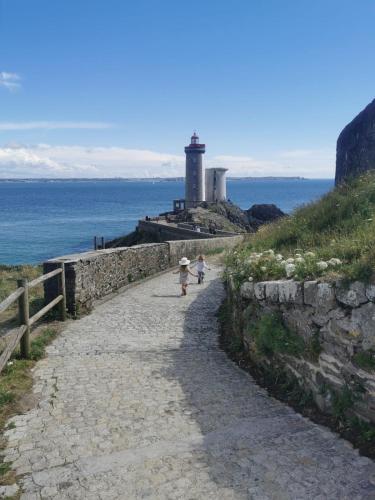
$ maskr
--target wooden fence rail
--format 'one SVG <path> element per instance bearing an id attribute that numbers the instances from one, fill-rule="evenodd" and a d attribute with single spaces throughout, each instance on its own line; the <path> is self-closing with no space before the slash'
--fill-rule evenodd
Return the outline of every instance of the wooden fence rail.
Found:
<path id="1" fill-rule="evenodd" d="M 14 302 L 18 301 L 18 311 L 19 327 L 0 356 L 0 373 L 20 341 L 20 347 L 21 357 L 27 359 L 30 355 L 30 327 L 34 324 L 55 306 L 59 305 L 59 316 L 61 321 L 65 321 L 66 317 L 66 298 L 65 275 L 64 264 L 62 263 L 59 268 L 41 276 L 29 282 L 25 279 L 21 279 L 17 281 L 18 289 L 0 303 L 0 314 L 9 308 Z M 58 296 L 31 317 L 29 314 L 29 289 L 34 287 L 52 278 L 58 279 Z"/>

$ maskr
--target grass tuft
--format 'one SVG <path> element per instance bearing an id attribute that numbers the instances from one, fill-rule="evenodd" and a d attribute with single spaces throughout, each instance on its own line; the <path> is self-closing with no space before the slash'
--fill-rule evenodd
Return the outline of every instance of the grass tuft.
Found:
<path id="1" fill-rule="evenodd" d="M 375 371 L 375 353 L 371 351 L 361 351 L 356 353 L 353 357 L 353 361 L 358 367 L 370 372 Z"/>
<path id="2" fill-rule="evenodd" d="M 300 356 L 303 352 L 305 348 L 303 339 L 294 332 L 285 327 L 279 315 L 277 314 L 265 314 L 253 325 L 251 325 L 248 329 L 249 334 L 254 337 L 257 350 L 264 355 L 270 357 L 277 353 L 288 354 L 296 356 Z"/>

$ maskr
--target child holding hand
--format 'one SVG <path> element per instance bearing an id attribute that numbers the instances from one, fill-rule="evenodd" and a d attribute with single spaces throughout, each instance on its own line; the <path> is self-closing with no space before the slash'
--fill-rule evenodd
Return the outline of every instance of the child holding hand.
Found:
<path id="1" fill-rule="evenodd" d="M 196 277 L 198 276 L 194 274 L 189 270 L 188 265 L 190 264 L 190 260 L 189 260 L 185 257 L 184 257 L 179 261 L 180 269 L 173 273 L 174 274 L 180 274 L 181 294 L 181 296 L 186 296 L 187 294 L 187 289 L 189 282 L 189 275 Z"/>
<path id="2" fill-rule="evenodd" d="M 195 265 L 196 268 L 198 273 L 198 284 L 202 284 L 204 279 L 205 272 L 205 268 L 206 269 L 210 270 L 205 261 L 203 255 L 199 255 L 198 259 Z"/>

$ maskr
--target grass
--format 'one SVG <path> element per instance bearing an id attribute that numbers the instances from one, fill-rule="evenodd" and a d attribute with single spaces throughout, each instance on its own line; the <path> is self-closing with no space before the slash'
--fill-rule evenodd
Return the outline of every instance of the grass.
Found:
<path id="1" fill-rule="evenodd" d="M 49 327 L 42 330 L 40 334 L 31 342 L 30 360 L 19 359 L 19 353 L 15 352 L 13 356 L 1 373 L 0 376 L 0 434 L 5 430 L 6 423 L 11 416 L 25 412 L 23 401 L 24 396 L 30 393 L 32 382 L 31 368 L 35 365 L 36 361 L 44 357 L 45 353 L 45 348 L 56 336 L 58 332 L 56 328 Z M 15 483 L 15 478 L 14 471 L 11 470 L 11 464 L 2 462 L 0 465 L 0 485 Z M 0 442 L 0 448 L 5 447 L 5 440 L 3 437 Z M 7 429 L 15 428 L 15 424 L 12 422 L 8 425 Z"/>
<path id="2" fill-rule="evenodd" d="M 225 248 L 223 247 L 219 247 L 217 248 L 213 248 L 206 251 L 205 255 L 211 256 L 210 255 L 222 254 L 225 250 Z"/>
<path id="3" fill-rule="evenodd" d="M 360 351 L 353 355 L 353 361 L 358 367 L 370 372 L 371 372 L 375 371 L 375 353 L 371 351 Z"/>
<path id="4" fill-rule="evenodd" d="M 374 277 L 375 259 L 375 172 L 369 172 L 332 190 L 318 201 L 301 207 L 293 212 L 290 216 L 264 226 L 254 235 L 250 236 L 247 241 L 238 248 L 236 256 L 229 259 L 229 264 L 232 268 L 240 266 L 252 252 L 259 252 L 271 249 L 282 254 L 286 257 L 291 257 L 297 252 L 314 252 L 320 259 L 325 260 L 333 257 L 341 260 L 343 264 L 340 268 L 340 274 L 351 280 L 357 279 L 369 282 Z"/>
<path id="5" fill-rule="evenodd" d="M 17 289 L 17 279 L 24 278 L 31 280 L 35 279 L 43 273 L 42 266 L 21 265 L 13 266 L 0 265 L 0 302 L 4 300 L 7 296 Z M 32 294 L 30 298 L 33 298 Z M 32 290 L 29 291 L 32 293 Z"/>
<path id="6" fill-rule="evenodd" d="M 299 356 L 304 352 L 305 346 L 303 339 L 294 332 L 285 327 L 279 315 L 277 314 L 265 314 L 251 326 L 247 330 L 250 335 L 254 337 L 257 350 L 262 354 L 268 357 L 272 357 L 275 353 L 289 354 L 295 356 Z"/>
<path id="7" fill-rule="evenodd" d="M 21 265 L 17 266 L 10 266 L 0 265 L 0 302 L 1 302 L 17 289 L 17 279 L 24 278 L 28 279 L 30 281 L 40 276 L 43 272 L 42 266 Z M 17 301 L 3 313 L 0 316 L 0 334 L 17 325 Z M 29 290 L 30 312 L 31 316 L 43 307 L 44 303 L 44 297 L 43 284 L 40 285 Z"/>

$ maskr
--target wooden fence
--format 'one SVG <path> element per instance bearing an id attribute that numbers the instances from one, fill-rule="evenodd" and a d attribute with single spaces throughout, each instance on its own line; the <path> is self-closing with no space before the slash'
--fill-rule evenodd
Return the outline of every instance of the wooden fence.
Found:
<path id="1" fill-rule="evenodd" d="M 0 356 L 0 373 L 20 341 L 20 347 L 21 357 L 27 359 L 30 355 L 30 328 L 49 311 L 54 307 L 59 305 L 59 314 L 61 322 L 66 320 L 66 299 L 65 276 L 64 264 L 62 263 L 60 267 L 31 281 L 24 279 L 17 280 L 18 289 L 0 303 L 0 314 L 10 307 L 14 302 L 18 301 L 18 310 L 19 326 L 9 343 Z M 52 278 L 58 279 L 58 296 L 30 318 L 29 314 L 29 289 L 35 287 Z"/>

